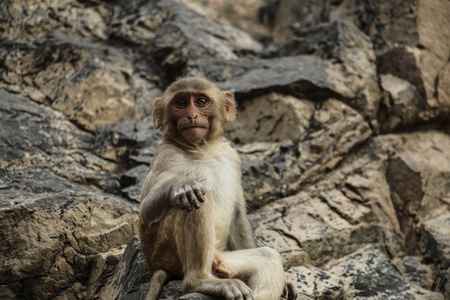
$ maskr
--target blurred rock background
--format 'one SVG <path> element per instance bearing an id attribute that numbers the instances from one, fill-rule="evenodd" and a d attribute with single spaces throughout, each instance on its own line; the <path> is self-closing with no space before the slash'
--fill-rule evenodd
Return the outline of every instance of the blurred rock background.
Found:
<path id="1" fill-rule="evenodd" d="M 152 128 L 152 103 L 172 80 L 181 75 L 204 74 L 222 88 L 234 92 L 240 109 L 237 121 L 227 128 L 227 135 L 241 154 L 243 181 L 257 244 L 271 246 L 283 255 L 287 278 L 295 284 L 303 299 L 450 299 L 450 2 L 446 0 L 325 0 L 321 1 L 265 0 L 1 0 L 0 13 L 0 299 L 143 299 L 149 279 L 136 236 L 140 187 L 161 135 Z M 168 283 L 160 297 L 173 300 L 181 296 L 178 281 Z M 201 295 L 187 295 L 182 299 L 209 299 Z"/>

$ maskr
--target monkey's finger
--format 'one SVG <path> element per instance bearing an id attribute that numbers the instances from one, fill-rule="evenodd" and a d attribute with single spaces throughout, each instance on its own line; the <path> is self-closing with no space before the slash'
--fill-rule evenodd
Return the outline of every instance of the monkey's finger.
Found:
<path id="1" fill-rule="evenodd" d="M 236 280 L 237 284 L 240 290 L 243 295 L 244 299 L 249 300 L 253 300 L 252 290 L 243 282 L 239 280 Z"/>
<path id="2" fill-rule="evenodd" d="M 206 201 L 203 190 L 199 187 L 198 188 L 194 188 L 194 192 L 196 196 L 196 199 L 202 203 Z"/>
<path id="3" fill-rule="evenodd" d="M 231 284 L 227 286 L 226 299 L 229 300 L 243 300 L 243 297 L 239 290 L 235 285 Z"/>
<path id="4" fill-rule="evenodd" d="M 201 208 L 200 207 L 200 203 L 198 202 L 197 197 L 193 189 L 189 186 L 185 189 L 187 197 L 190 204 L 191 208 L 193 207 L 197 209 Z"/>
<path id="5" fill-rule="evenodd" d="M 189 213 L 192 209 L 192 208 L 185 193 L 183 193 L 179 195 L 179 198 L 180 208 L 184 210 L 185 208 Z"/>

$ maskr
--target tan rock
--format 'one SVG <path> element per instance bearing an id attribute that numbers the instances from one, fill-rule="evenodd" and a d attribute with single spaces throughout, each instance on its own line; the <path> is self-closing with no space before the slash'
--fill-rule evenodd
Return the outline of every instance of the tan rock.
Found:
<path id="1" fill-rule="evenodd" d="M 0 264 L 0 280 L 5 283 L 2 287 L 18 298 L 23 297 L 37 299 L 49 299 L 65 293 L 68 299 L 84 297 L 90 268 L 96 255 L 126 243 L 137 231 L 137 218 L 136 210 L 130 205 L 117 198 L 97 193 L 83 192 L 66 192 L 57 194 L 35 194 L 23 193 L 14 197 L 2 199 L 3 206 L 0 212 L 0 223 L 3 241 L 0 250 L 3 258 Z"/>

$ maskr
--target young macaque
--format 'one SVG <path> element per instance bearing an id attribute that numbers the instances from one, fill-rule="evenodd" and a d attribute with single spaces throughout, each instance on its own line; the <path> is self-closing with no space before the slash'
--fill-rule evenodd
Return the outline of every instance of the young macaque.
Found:
<path id="1" fill-rule="evenodd" d="M 181 78 L 168 87 L 163 96 L 155 101 L 153 117 L 154 128 L 161 130 L 164 140 L 157 150 L 142 188 L 140 215 L 141 219 L 140 230 L 141 245 L 148 267 L 153 274 L 146 299 L 156 299 L 162 285 L 170 278 L 182 278 L 182 289 L 185 293 L 196 292 L 223 297 L 229 300 L 240 299 L 274 300 L 284 296 L 291 300 L 296 299 L 296 292 L 291 284 L 285 284 L 284 274 L 281 257 L 275 250 L 267 247 L 256 248 L 247 216 L 241 181 L 241 165 L 239 156 L 223 135 L 223 124 L 234 120 L 236 111 L 233 93 L 222 91 L 202 77 Z"/>

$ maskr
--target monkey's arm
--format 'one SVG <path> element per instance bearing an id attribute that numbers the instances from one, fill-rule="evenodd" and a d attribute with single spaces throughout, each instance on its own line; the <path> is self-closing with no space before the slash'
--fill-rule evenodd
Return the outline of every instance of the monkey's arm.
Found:
<path id="1" fill-rule="evenodd" d="M 150 187 L 143 190 L 147 191 L 141 195 L 141 206 L 140 213 L 143 224 L 148 224 L 165 214 L 171 207 L 176 206 L 183 210 L 191 211 L 194 207 L 196 209 L 200 208 L 200 203 L 204 202 L 205 200 L 203 191 L 199 185 L 186 178 L 179 175 L 166 172 L 157 175 L 153 175 L 151 171 L 148 176 L 150 179 L 143 184 L 147 187 Z"/>
<path id="2" fill-rule="evenodd" d="M 233 222 L 231 224 L 231 228 L 229 240 L 228 245 L 229 250 L 235 250 L 255 248 L 256 247 L 250 223 L 246 215 L 245 204 L 244 199 L 242 199 L 237 207 Z"/>

